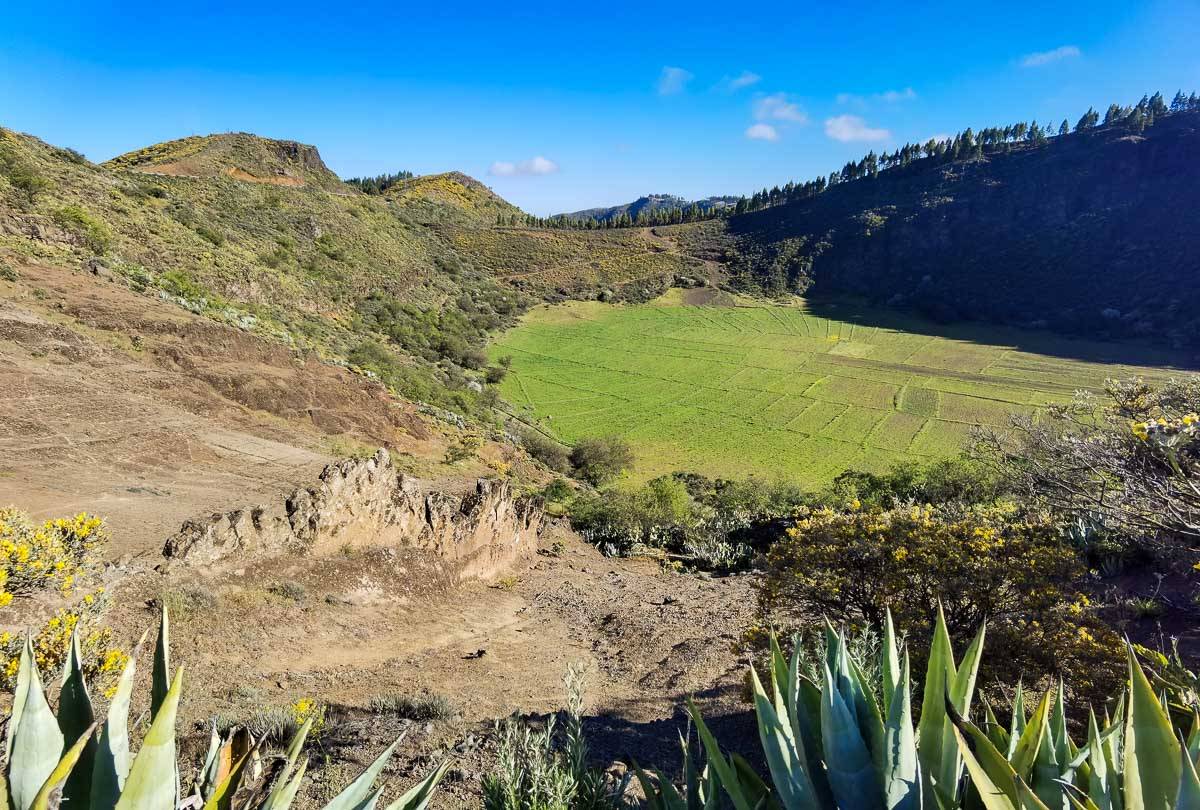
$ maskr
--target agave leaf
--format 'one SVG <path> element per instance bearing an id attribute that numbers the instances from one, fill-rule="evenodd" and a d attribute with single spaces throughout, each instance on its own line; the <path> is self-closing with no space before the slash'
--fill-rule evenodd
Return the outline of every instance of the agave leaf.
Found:
<path id="1" fill-rule="evenodd" d="M 93 768 L 91 801 L 88 806 L 93 810 L 111 810 L 115 807 L 129 772 L 131 761 L 128 731 L 128 719 L 136 672 L 136 662 L 148 636 L 148 629 L 142 636 L 126 663 L 109 706 L 106 721 L 101 729 Z"/>
<path id="2" fill-rule="evenodd" d="M 449 769 L 449 762 L 443 762 L 420 782 L 408 790 L 400 797 L 387 806 L 384 810 L 424 810 L 436 789 L 438 784 Z M 659 777 L 661 783 L 678 798 L 678 793 L 668 780 L 664 780 L 660 772 Z"/>
<path id="3" fill-rule="evenodd" d="M 1188 753 L 1186 744 L 1181 747 L 1181 769 L 1182 775 L 1179 785 L 1178 793 L 1173 810 L 1193 810 L 1200 807 L 1200 777 L 1197 773 L 1196 767 L 1192 758 Z"/>
<path id="4" fill-rule="evenodd" d="M 981 662 L 986 632 L 986 623 L 979 629 L 956 668 L 949 684 L 949 698 L 954 708 L 961 717 L 969 718 L 979 667 Z M 957 798 L 955 793 L 963 767 L 957 744 L 950 727 L 952 723 L 948 719 L 943 723 L 942 756 L 937 781 L 952 798 Z"/>
<path id="5" fill-rule="evenodd" d="M 1020 807 L 1016 784 L 1018 777 L 1004 758 L 984 735 L 964 720 L 952 725 L 952 732 L 969 776 L 980 802 L 985 810 L 1015 810 Z"/>
<path id="6" fill-rule="evenodd" d="M 324 810 L 357 810 L 371 794 L 373 786 L 402 740 L 406 735 L 407 731 L 400 734 L 395 741 L 366 768 L 348 787 L 335 797 L 325 806 Z"/>
<path id="7" fill-rule="evenodd" d="M 12 739 L 6 774 L 13 810 L 29 810 L 43 785 L 54 771 L 60 760 L 64 749 L 64 738 L 44 693 L 40 674 L 35 664 L 31 642 L 27 637 L 19 662 L 16 694 L 24 697 L 20 704 L 15 704 L 10 729 Z"/>
<path id="8" fill-rule="evenodd" d="M 80 761 L 88 745 L 93 742 L 93 734 L 95 730 L 94 722 L 82 732 L 76 741 L 64 754 L 35 797 L 30 810 L 56 810 L 65 799 L 64 790 L 67 782 Z"/>
<path id="9" fill-rule="evenodd" d="M 203 806 L 203 810 L 231 810 L 234 796 L 238 790 L 255 752 L 256 747 L 244 752 L 232 766 L 224 773 L 212 792 L 207 798 Z M 226 750 L 232 749 L 232 739 L 222 748 Z"/>
<path id="10" fill-rule="evenodd" d="M 260 810 L 289 810 L 297 795 L 309 763 L 304 759 L 296 769 L 291 779 L 286 782 L 278 793 L 272 793 Z"/>
<path id="11" fill-rule="evenodd" d="M 763 810 L 769 807 L 774 807 L 771 797 L 771 790 L 760 777 L 754 767 L 749 764 L 743 757 L 736 753 L 731 753 L 730 761 L 743 792 L 749 799 L 754 807 Z"/>
<path id="12" fill-rule="evenodd" d="M 1033 769 L 1033 778 L 1029 784 L 1041 801 L 1050 807 L 1062 810 L 1067 803 L 1060 780 L 1067 764 L 1058 760 L 1059 752 L 1054 740 L 1053 719 L 1042 725 L 1042 735 Z"/>
<path id="13" fill-rule="evenodd" d="M 1115 810 L 1113 803 L 1114 781 L 1109 768 L 1095 713 L 1089 709 L 1088 752 L 1091 767 L 1087 784 L 1088 797 L 1098 810 Z"/>
<path id="14" fill-rule="evenodd" d="M 835 685 L 833 673 L 826 666 L 822 694 L 821 730 L 829 781 L 839 810 L 871 810 L 884 807 L 879 777 L 867 745 L 860 732 L 852 710 Z"/>
<path id="15" fill-rule="evenodd" d="M 807 772 L 807 764 L 803 750 L 793 737 L 790 720 L 785 716 L 781 718 L 766 695 L 756 672 L 751 667 L 751 677 L 753 686 L 759 736 L 779 799 L 787 810 L 818 810 L 815 789 Z"/>
<path id="16" fill-rule="evenodd" d="M 858 724 L 871 752 L 877 775 L 881 778 L 880 787 L 883 788 L 882 774 L 884 769 L 886 744 L 884 722 L 879 705 L 859 665 L 847 654 L 846 659 L 851 677 L 850 682 L 852 686 Z"/>
<path id="17" fill-rule="evenodd" d="M 1167 716 L 1133 651 L 1130 647 L 1128 654 L 1131 687 L 1124 739 L 1124 786 L 1127 810 L 1157 810 L 1170 807 L 1177 797 L 1181 776 L 1181 759 L 1180 746 Z"/>
<path id="18" fill-rule="evenodd" d="M 1037 761 L 1049 716 L 1050 702 L 1050 693 L 1046 692 L 1039 703 L 1016 744 L 1014 752 L 1009 760 L 1017 774 L 1027 783 L 1033 779 L 1033 767 Z"/>
<path id="19" fill-rule="evenodd" d="M 160 626 L 155 649 L 152 674 L 151 709 L 151 719 L 156 718 L 161 707 L 171 686 L 169 640 L 170 639 L 168 611 L 164 603 L 161 610 Z"/>
<path id="20" fill-rule="evenodd" d="M 1023 685 L 1022 681 L 1018 680 L 1012 706 L 1012 717 L 1009 732 L 1010 746 L 1006 753 L 1011 761 L 1017 742 L 1023 734 L 1028 721 L 1025 708 Z"/>
<path id="21" fill-rule="evenodd" d="M 354 810 L 374 810 L 382 793 L 382 788 L 378 788 L 372 792 L 360 802 L 352 808 Z"/>
<path id="22" fill-rule="evenodd" d="M 892 615 L 889 606 L 886 610 L 881 656 L 883 710 L 883 714 L 890 716 L 892 701 L 901 678 L 901 666 L 900 657 Z"/>
<path id="23" fill-rule="evenodd" d="M 78 623 L 75 624 L 69 641 L 67 659 L 64 665 L 61 688 L 58 705 L 58 724 L 65 740 L 79 740 L 86 729 L 95 729 L 95 716 L 83 671 L 81 658 Z M 90 737 L 85 741 L 77 761 L 72 768 L 62 792 L 63 801 L 69 807 L 81 807 L 89 803 L 96 753 L 96 741 Z"/>
<path id="24" fill-rule="evenodd" d="M 274 810 L 283 793 L 288 789 L 290 774 L 303 749 L 304 744 L 313 724 L 315 718 L 311 713 L 290 741 L 286 756 L 286 761 L 283 768 L 276 778 L 275 783 L 263 805 L 261 810 Z"/>
<path id="25" fill-rule="evenodd" d="M 693 702 L 689 700 L 689 711 L 701 742 L 707 755 L 709 767 L 714 769 L 726 794 L 737 810 L 755 810 L 757 799 L 752 801 L 750 796 L 740 783 L 735 766 L 726 760 L 715 738 L 704 722 L 702 716 Z"/>
<path id="26" fill-rule="evenodd" d="M 922 803 L 920 771 L 915 733 L 912 722 L 910 688 L 910 662 L 906 651 L 901 671 L 892 687 L 892 695 L 885 729 L 883 774 L 884 782 L 885 806 L 890 810 L 920 810 Z"/>
<path id="27" fill-rule="evenodd" d="M 179 668 L 132 763 L 124 788 L 116 805 L 116 810 L 172 810 L 176 803 L 177 790 L 176 771 L 175 722 L 182 690 L 183 669 Z"/>
<path id="28" fill-rule="evenodd" d="M 956 673 L 951 644 L 940 603 L 934 630 L 927 667 L 923 696 L 922 710 L 917 729 L 919 754 L 923 775 L 927 782 L 926 788 L 930 789 L 936 784 L 942 784 L 943 774 L 948 770 L 943 764 L 943 743 L 948 724 L 945 709 L 945 696 L 955 678 Z M 957 756 L 956 751 L 949 756 Z"/>

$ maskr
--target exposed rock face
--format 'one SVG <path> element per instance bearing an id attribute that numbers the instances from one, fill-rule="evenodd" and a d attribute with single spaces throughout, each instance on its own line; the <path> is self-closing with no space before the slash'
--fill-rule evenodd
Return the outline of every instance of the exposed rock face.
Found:
<path id="1" fill-rule="evenodd" d="M 492 576 L 534 550 L 543 512 L 529 500 L 514 498 L 507 483 L 480 479 L 474 493 L 460 497 L 437 492 L 422 494 L 418 480 L 396 472 L 387 450 L 381 449 L 368 460 L 348 460 L 326 466 L 316 486 L 297 489 L 281 503 L 249 508 L 189 521 L 166 544 L 162 553 L 169 559 L 200 566 L 261 558 L 284 553 L 328 554 L 348 546 L 352 548 L 408 546 L 426 549 L 443 558 L 460 579 Z"/>

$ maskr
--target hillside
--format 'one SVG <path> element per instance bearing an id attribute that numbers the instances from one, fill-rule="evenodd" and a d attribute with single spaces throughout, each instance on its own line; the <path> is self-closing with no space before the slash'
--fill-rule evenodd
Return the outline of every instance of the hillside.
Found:
<path id="1" fill-rule="evenodd" d="M 99 165 L 28 135 L 0 129 L 0 254 L 108 277 L 142 294 L 379 377 L 401 395 L 467 414 L 488 415 L 482 384 L 482 348 L 491 331 L 507 326 L 533 299 L 569 295 L 589 297 L 647 282 L 655 295 L 694 259 L 658 255 L 673 246 L 648 245 L 644 232 L 627 231 L 613 236 L 494 227 L 499 214 L 520 213 L 481 183 L 458 172 L 413 178 L 389 188 L 384 195 L 365 195 L 343 183 L 325 167 L 315 147 L 239 134 L 187 138 L 138 150 Z M 517 284 L 511 276 L 534 272 Z"/>
<path id="2" fill-rule="evenodd" d="M 194 136 L 158 144 L 118 156 L 107 162 L 109 167 L 143 173 L 170 176 L 211 178 L 222 175 L 247 182 L 290 187 L 317 186 L 336 191 L 341 188 L 341 180 L 326 167 L 316 147 L 292 141 L 271 140 L 247 133 L 227 133 L 204 136 Z"/>
<path id="3" fill-rule="evenodd" d="M 1194 285 L 1200 258 L 1187 236 L 1200 201 L 1200 171 L 1194 158 L 1200 148 L 1200 112 L 1175 112 L 1138 134 L 1118 124 L 1060 136 L 1041 144 L 1015 144 L 1008 150 L 946 164 L 924 159 L 862 179 L 837 184 L 817 196 L 722 220 L 690 248 L 695 255 L 721 255 L 740 287 L 773 292 L 803 290 L 820 299 L 849 293 L 879 304 L 915 309 L 940 321 L 979 320 L 1038 327 L 1099 338 L 1141 336 L 1179 346 L 1200 347 L 1200 291 Z"/>
<path id="4" fill-rule="evenodd" d="M 651 194 L 626 204 L 608 207 L 591 208 L 573 212 L 555 215 L 570 220 L 594 220 L 598 222 L 612 221 L 625 214 L 634 222 L 641 216 L 649 216 L 657 212 L 688 208 L 694 205 L 704 212 L 732 208 L 737 202 L 739 198 L 735 196 L 715 196 L 693 201 L 675 195 L 663 194 Z"/>

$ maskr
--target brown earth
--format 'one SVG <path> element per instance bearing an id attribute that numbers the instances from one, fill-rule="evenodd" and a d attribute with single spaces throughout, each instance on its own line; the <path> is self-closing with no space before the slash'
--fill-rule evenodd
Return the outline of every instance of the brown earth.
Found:
<path id="1" fill-rule="evenodd" d="M 298 554 L 202 571 L 179 563 L 166 566 L 160 549 L 184 520 L 279 499 L 298 485 L 310 485 L 327 462 L 351 449 L 387 445 L 398 467 L 445 491 L 464 491 L 489 472 L 485 459 L 528 465 L 511 446 L 491 442 L 472 461 L 453 467 L 440 461 L 456 433 L 361 376 L 125 288 L 102 275 L 6 259 L 19 272 L 18 282 L 0 281 L 0 504 L 13 504 L 42 518 L 82 510 L 106 516 L 113 538 L 102 576 L 112 603 L 106 620 L 127 647 L 156 620 L 155 605 L 165 600 L 173 612 L 173 657 L 188 673 L 182 721 L 193 747 L 206 738 L 203 723 L 216 715 L 242 720 L 261 706 L 285 707 L 305 696 L 331 706 L 327 733 L 313 746 L 309 801 L 348 779 L 409 721 L 367 711 L 372 696 L 444 694 L 457 709 L 454 719 L 414 724 L 390 774 L 399 787 L 447 756 L 456 764 L 435 807 L 459 807 L 478 799 L 479 780 L 493 760 L 492 722 L 515 711 L 543 715 L 563 706 L 563 674 L 572 663 L 588 667 L 588 719 L 594 758 L 602 764 L 628 757 L 669 766 L 677 755 L 684 700 L 692 694 L 730 735 L 746 730 L 739 690 L 745 663 L 734 647 L 754 608 L 750 577 L 707 578 L 664 571 L 656 560 L 607 560 L 558 522 L 543 528 L 540 553 L 499 580 L 459 583 L 436 554 L 417 548 L 368 548 Z M 34 622 L 41 607 L 19 601 L 0 611 L 0 625 L 18 627 Z"/>

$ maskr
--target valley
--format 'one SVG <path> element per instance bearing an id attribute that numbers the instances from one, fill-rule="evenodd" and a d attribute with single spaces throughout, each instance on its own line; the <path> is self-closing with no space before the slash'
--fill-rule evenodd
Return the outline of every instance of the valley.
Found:
<path id="1" fill-rule="evenodd" d="M 702 289 L 676 290 L 645 304 L 614 306 L 585 302 L 537 308 L 492 343 L 491 358 L 512 357 L 511 370 L 500 390 L 517 418 L 569 445 L 587 436 L 615 434 L 632 442 L 637 454 L 633 477 L 636 481 L 679 470 L 715 477 L 754 476 L 794 481 L 811 488 L 822 487 L 847 468 L 883 473 L 900 462 L 948 458 L 964 450 L 974 426 L 1006 427 L 1012 415 L 1028 415 L 1049 404 L 1067 402 L 1079 390 L 1100 390 L 1107 378 L 1138 376 L 1159 382 L 1182 370 L 1170 367 L 1187 355 L 1146 346 L 1074 340 L 1032 331 L 990 326 L 946 326 L 860 304 L 771 303 Z"/>

